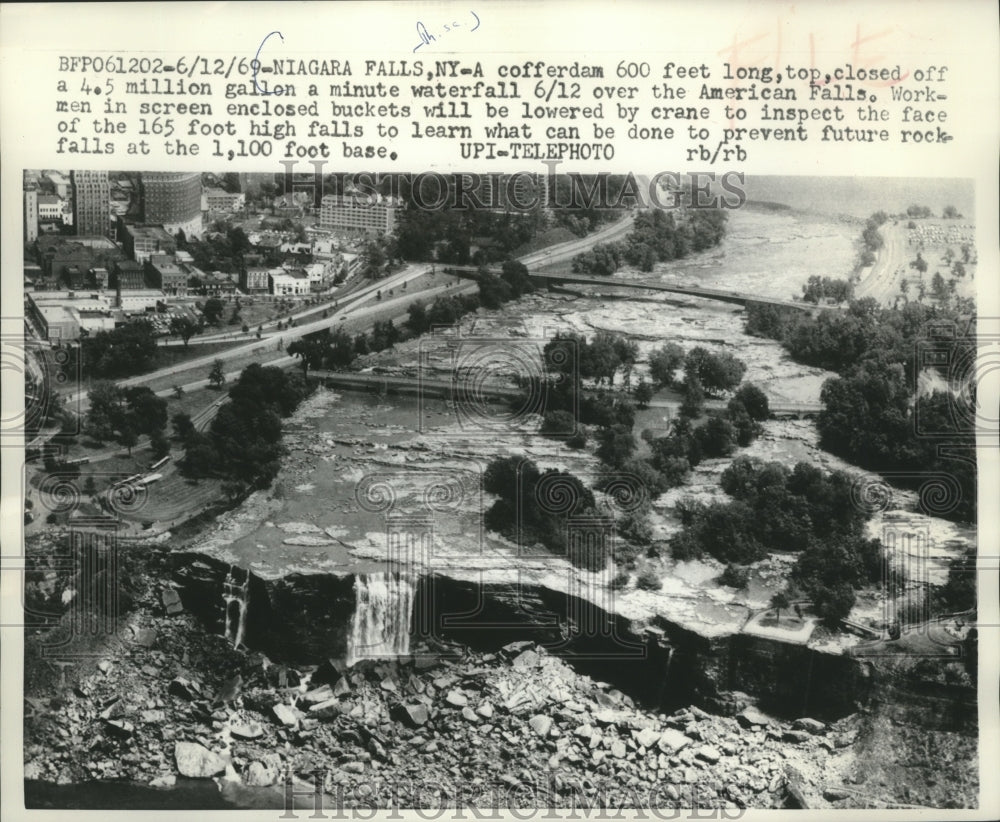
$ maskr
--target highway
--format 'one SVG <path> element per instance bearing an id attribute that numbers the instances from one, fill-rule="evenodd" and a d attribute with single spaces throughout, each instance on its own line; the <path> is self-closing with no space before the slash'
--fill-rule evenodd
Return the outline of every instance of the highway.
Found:
<path id="1" fill-rule="evenodd" d="M 386 278 L 369 283 L 356 290 L 330 316 L 278 331 L 272 331 L 259 340 L 253 339 L 230 349 L 190 360 L 145 374 L 116 381 L 124 387 L 144 385 L 189 371 L 210 368 L 216 359 L 226 362 L 250 357 L 265 350 L 275 350 L 280 340 L 282 348 L 295 339 L 355 320 L 362 320 L 395 307 L 403 314 L 410 303 L 417 299 L 429 301 L 452 288 L 454 294 L 465 289 L 444 283 L 419 291 L 410 291 L 386 299 L 385 294 L 401 288 L 406 283 L 431 271 L 431 263 L 410 264 Z M 526 265 L 548 264 L 569 259 L 595 244 L 612 240 L 631 229 L 632 213 L 584 238 L 571 240 L 519 258 Z M 85 389 L 68 396 L 74 405 L 78 402 L 81 410 L 86 410 L 88 403 Z M 182 385 L 186 389 L 207 386 L 207 379 L 201 379 Z M 295 362 L 295 358 L 286 357 L 268 362 L 272 365 L 287 365 Z M 378 292 L 382 292 L 383 299 L 371 304 Z M 227 382 L 239 372 L 226 374 Z M 157 393 L 166 396 L 172 389 Z M 449 279 L 442 274 L 442 281 Z"/>

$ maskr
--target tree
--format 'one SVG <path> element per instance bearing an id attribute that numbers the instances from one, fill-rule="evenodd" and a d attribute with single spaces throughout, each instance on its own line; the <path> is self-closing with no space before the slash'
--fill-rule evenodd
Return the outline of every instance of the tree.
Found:
<path id="1" fill-rule="evenodd" d="M 497 309 L 512 298 L 513 294 L 510 285 L 502 278 L 494 274 L 486 272 L 480 275 L 478 283 L 481 304 L 487 309 Z"/>
<path id="2" fill-rule="evenodd" d="M 776 615 L 776 622 L 780 622 L 780 615 L 781 611 L 790 607 L 790 601 L 786 593 L 782 591 L 779 591 L 772 596 L 770 600 L 770 608 L 774 610 Z"/>
<path id="3" fill-rule="evenodd" d="M 651 353 L 649 359 L 650 376 L 655 383 L 660 386 L 668 386 L 673 383 L 675 371 L 682 365 L 684 358 L 684 352 L 681 346 L 674 343 L 666 343 L 659 349 Z"/>
<path id="4" fill-rule="evenodd" d="M 530 279 L 528 268 L 521 262 L 514 260 L 507 260 L 502 265 L 502 277 L 509 287 L 512 298 L 517 298 L 524 294 L 534 291 L 534 286 Z"/>
<path id="5" fill-rule="evenodd" d="M 910 263 L 910 267 L 915 269 L 922 274 L 928 270 L 928 265 L 920 253 L 918 251 L 916 258 Z"/>
<path id="6" fill-rule="evenodd" d="M 699 345 L 689 351 L 685 358 L 685 381 L 696 380 L 707 393 L 716 393 L 734 389 L 740 382 L 746 369 L 745 364 L 727 352 L 713 354 Z"/>
<path id="7" fill-rule="evenodd" d="M 182 412 L 178 412 L 172 418 L 172 422 L 176 438 L 186 447 L 189 442 L 191 442 L 197 431 L 189 414 Z"/>
<path id="8" fill-rule="evenodd" d="M 138 441 L 138 434 L 134 427 L 128 424 L 126 424 L 119 433 L 119 442 L 128 449 L 129 456 L 132 456 L 132 450 Z"/>
<path id="9" fill-rule="evenodd" d="M 166 456 L 170 453 L 170 443 L 168 439 L 164 434 L 162 430 L 156 430 L 150 436 L 150 442 L 152 453 L 154 460 L 158 460 Z"/>
<path id="10" fill-rule="evenodd" d="M 827 585 L 817 586 L 811 592 L 814 609 L 828 627 L 836 627 L 842 619 L 847 618 L 853 608 L 856 598 L 854 588 L 849 582 L 842 581 Z"/>
<path id="11" fill-rule="evenodd" d="M 577 431 L 577 424 L 575 419 L 569 411 L 561 410 L 552 410 L 545 413 L 540 427 L 540 431 L 543 435 L 557 437 L 566 437 L 571 436 Z"/>
<path id="12" fill-rule="evenodd" d="M 408 309 L 408 313 L 407 326 L 414 335 L 419 335 L 424 333 L 430 328 L 430 324 L 425 307 L 422 302 L 418 302 L 411 303 Z"/>
<path id="13" fill-rule="evenodd" d="M 940 272 L 935 272 L 932 278 L 932 291 L 936 299 L 942 301 L 946 299 L 948 295 L 948 290 L 945 281 Z"/>
<path id="14" fill-rule="evenodd" d="M 733 400 L 742 404 L 746 411 L 753 420 L 760 421 L 767 420 L 770 415 L 768 399 L 765 393 L 758 387 L 750 382 L 740 386 L 733 396 Z"/>
<path id="15" fill-rule="evenodd" d="M 171 333 L 179 337 L 183 340 L 185 348 L 187 347 L 190 339 L 193 335 L 201 332 L 201 325 L 186 315 L 175 315 L 171 317 L 169 328 Z"/>
<path id="16" fill-rule="evenodd" d="M 202 308 L 202 312 L 206 322 L 212 325 L 216 325 L 220 320 L 225 307 L 223 301 L 216 297 L 211 297 L 206 302 Z"/>
<path id="17" fill-rule="evenodd" d="M 603 462 L 613 467 L 619 467 L 629 459 L 635 451 L 636 445 L 635 439 L 630 429 L 623 425 L 617 424 L 607 428 L 602 428 L 597 435 L 599 443 L 596 454 Z"/>
<path id="18" fill-rule="evenodd" d="M 118 386 L 108 381 L 100 381 L 93 384 L 88 394 L 89 406 L 86 424 L 86 432 L 98 442 L 110 439 L 119 428 L 124 420 L 126 411 L 124 400 L 124 394 Z"/>
<path id="19" fill-rule="evenodd" d="M 634 395 L 638 408 L 643 409 L 648 408 L 649 404 L 654 394 L 652 386 L 641 378 L 634 391 Z"/>
<path id="20" fill-rule="evenodd" d="M 224 365 L 222 360 L 216 359 L 213 363 L 208 379 L 209 383 L 212 387 L 219 388 L 224 384 L 226 380 L 224 372 Z"/>
<path id="21" fill-rule="evenodd" d="M 307 376 L 308 368 L 321 368 L 330 350 L 330 338 L 328 332 L 323 332 L 313 336 L 301 338 L 290 343 L 286 349 L 288 354 L 299 357 L 303 373 L 303 377 Z"/>
<path id="22" fill-rule="evenodd" d="M 695 436 L 700 443 L 704 454 L 708 457 L 722 457 L 730 455 L 735 449 L 737 436 L 735 428 L 729 420 L 719 416 L 711 416 L 704 425 L 696 429 Z"/>
<path id="23" fill-rule="evenodd" d="M 686 381 L 684 396 L 679 409 L 679 414 L 682 418 L 689 419 L 696 419 L 702 415 L 704 406 L 704 392 L 699 381 L 696 379 Z"/>

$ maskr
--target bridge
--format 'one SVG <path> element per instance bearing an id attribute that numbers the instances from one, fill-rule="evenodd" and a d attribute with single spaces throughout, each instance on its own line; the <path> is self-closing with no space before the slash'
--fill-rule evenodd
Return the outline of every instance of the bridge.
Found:
<path id="1" fill-rule="evenodd" d="M 692 285 L 678 285 L 632 279 L 572 274 L 551 274 L 535 272 L 529 272 L 530 279 L 538 285 L 544 284 L 550 288 L 563 284 L 574 284 L 667 292 L 724 302 L 745 307 L 749 303 L 766 304 L 781 308 L 809 312 L 815 311 L 818 307 L 814 304 L 774 298 L 742 292 L 700 287 Z M 445 273 L 452 273 L 456 276 L 475 279 L 480 269 L 469 267 L 452 266 L 445 269 Z M 500 269 L 487 269 L 488 273 L 500 274 Z"/>
<path id="2" fill-rule="evenodd" d="M 308 374 L 330 387 L 348 390 L 375 392 L 385 394 L 420 396 L 449 400 L 516 400 L 524 396 L 525 390 L 509 384 L 479 382 L 473 376 L 466 389 L 454 379 L 445 377 L 389 375 L 385 374 L 341 372 L 322 370 L 310 370 Z M 769 406 L 772 419 L 805 419 L 814 417 L 823 409 L 820 403 L 775 402 Z M 654 398 L 648 405 L 653 408 L 662 408 L 674 411 L 682 404 L 680 400 Z M 706 411 L 719 412 L 726 410 L 727 400 L 709 399 L 704 403 Z"/>

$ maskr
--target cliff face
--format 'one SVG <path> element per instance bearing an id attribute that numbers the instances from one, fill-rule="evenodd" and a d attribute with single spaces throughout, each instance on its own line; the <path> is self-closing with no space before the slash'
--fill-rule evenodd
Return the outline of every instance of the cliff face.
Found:
<path id="1" fill-rule="evenodd" d="M 570 661 L 580 671 L 607 682 L 644 703 L 667 709 L 694 702 L 721 713 L 733 714 L 757 702 L 778 715 L 836 718 L 853 712 L 870 699 L 873 680 L 868 662 L 742 634 L 709 638 L 658 617 L 650 622 L 633 621 L 565 592 L 536 584 L 473 581 L 432 573 L 415 581 L 408 629 L 410 638 L 461 644 L 486 653 L 516 641 L 534 641 Z M 274 659 L 293 664 L 312 664 L 349 655 L 359 576 L 352 573 L 294 574 L 267 580 L 202 554 L 182 553 L 173 556 L 174 576 L 186 607 L 201 619 L 209 631 L 236 638 L 240 606 L 246 610 L 242 642 Z M 246 602 L 233 604 L 242 595 Z"/>

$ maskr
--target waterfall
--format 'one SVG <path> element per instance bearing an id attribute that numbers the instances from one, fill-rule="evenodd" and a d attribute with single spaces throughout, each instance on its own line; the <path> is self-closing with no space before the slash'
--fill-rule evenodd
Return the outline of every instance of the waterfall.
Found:
<path id="1" fill-rule="evenodd" d="M 224 636 L 228 639 L 232 638 L 234 648 L 238 648 L 244 639 L 248 607 L 249 571 L 244 572 L 245 576 L 243 580 L 239 580 L 240 569 L 235 566 L 231 566 L 223 584 L 223 602 L 225 618 Z M 234 621 L 233 605 L 237 613 Z"/>
<path id="2" fill-rule="evenodd" d="M 390 658 L 409 654 L 414 594 L 414 587 L 409 577 L 397 572 L 381 572 L 368 574 L 357 574 L 354 581 L 355 607 L 347 649 L 347 662 L 349 666 L 364 658 Z"/>

